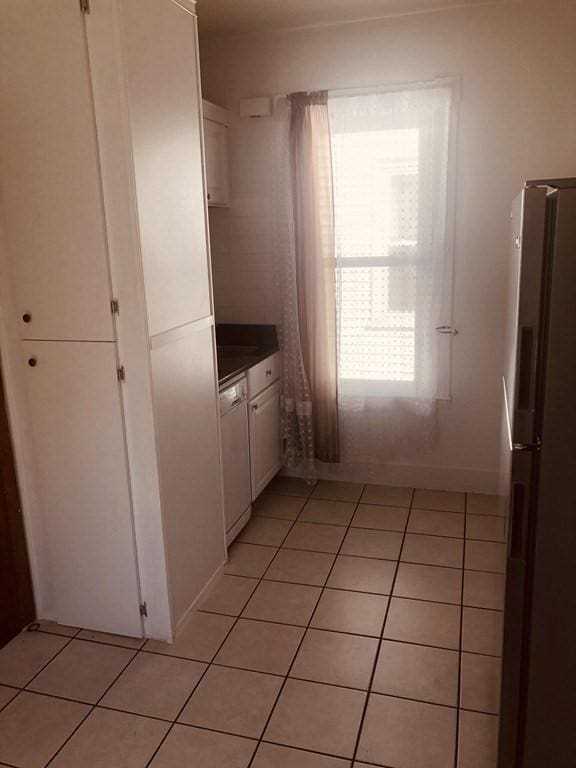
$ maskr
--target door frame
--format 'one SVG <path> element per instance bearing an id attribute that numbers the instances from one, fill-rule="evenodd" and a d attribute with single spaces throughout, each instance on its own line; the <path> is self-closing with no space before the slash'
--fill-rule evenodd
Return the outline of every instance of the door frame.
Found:
<path id="1" fill-rule="evenodd" d="M 13 602 L 8 617 L 8 636 L 4 638 L 0 637 L 0 644 L 11 639 L 36 617 L 36 612 L 26 534 L 20 499 L 12 439 L 5 394 L 0 375 L 0 457 L 4 456 L 5 461 L 0 466 L 0 498 L 2 502 L 0 509 L 0 525 L 5 531 L 6 544 L 8 549 L 7 568 L 8 579 L 14 578 Z M 0 588 L 5 588 L 3 584 Z"/>

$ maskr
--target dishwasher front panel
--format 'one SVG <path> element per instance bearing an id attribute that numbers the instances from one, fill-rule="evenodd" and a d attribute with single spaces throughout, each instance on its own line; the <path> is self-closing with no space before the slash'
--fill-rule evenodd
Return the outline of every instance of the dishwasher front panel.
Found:
<path id="1" fill-rule="evenodd" d="M 227 535 L 251 507 L 251 484 L 248 415 L 246 396 L 246 383 L 244 379 L 220 393 L 223 486 L 224 490 L 224 507 Z"/>

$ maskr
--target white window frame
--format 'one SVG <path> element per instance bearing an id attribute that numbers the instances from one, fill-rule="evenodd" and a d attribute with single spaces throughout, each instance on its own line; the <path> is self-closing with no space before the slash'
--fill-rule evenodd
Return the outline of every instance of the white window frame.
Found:
<path id="1" fill-rule="evenodd" d="M 451 89 L 453 96 L 451 105 L 449 127 L 447 169 L 446 219 L 444 273 L 442 292 L 442 308 L 438 327 L 444 326 L 453 331 L 441 335 L 438 346 L 438 373 L 437 400 L 451 400 L 452 348 L 453 340 L 457 332 L 453 327 L 453 305 L 455 260 L 454 255 L 456 212 L 457 157 L 459 124 L 459 105 L 461 97 L 461 79 L 455 76 L 425 81 L 421 81 L 353 89 L 338 89 L 329 91 L 330 98 L 335 98 L 378 93 L 395 92 L 442 87 Z M 385 394 L 386 385 L 379 381 L 378 386 L 379 395 Z M 354 386 L 351 380 L 347 380 L 346 390 L 352 393 Z M 356 266 L 362 266 L 361 259 Z M 410 399 L 410 395 L 405 395 L 405 399 Z M 395 383 L 390 384 L 395 387 Z"/>

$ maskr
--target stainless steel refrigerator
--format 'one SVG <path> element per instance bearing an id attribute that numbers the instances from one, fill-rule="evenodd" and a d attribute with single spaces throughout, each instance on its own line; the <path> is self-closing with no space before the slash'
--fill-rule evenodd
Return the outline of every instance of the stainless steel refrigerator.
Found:
<path id="1" fill-rule="evenodd" d="M 510 479 L 510 508 L 506 586 L 499 768 L 576 768 L 576 179 L 529 181 L 512 209 L 512 261 L 509 304 L 511 311 L 507 332 L 507 354 L 504 380 L 506 436 L 505 471 Z"/>

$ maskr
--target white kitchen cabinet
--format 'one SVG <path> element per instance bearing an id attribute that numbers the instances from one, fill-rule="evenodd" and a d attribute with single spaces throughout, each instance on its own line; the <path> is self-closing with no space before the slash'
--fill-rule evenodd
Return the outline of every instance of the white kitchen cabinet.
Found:
<path id="1" fill-rule="evenodd" d="M 220 462 L 217 402 L 215 394 L 213 330 L 210 325 L 190 324 L 177 333 L 152 341 L 152 366 L 161 490 L 165 519 L 166 543 L 174 617 L 180 621 L 206 585 L 207 577 L 224 559 L 224 533 L 221 501 Z"/>
<path id="2" fill-rule="evenodd" d="M 120 388 L 117 376 L 116 345 L 112 343 L 25 341 L 22 346 L 23 363 L 39 495 L 41 499 L 51 574 L 55 615 L 61 623 L 125 635 L 141 635 L 140 600 Z"/>
<path id="3" fill-rule="evenodd" d="M 228 157 L 228 113 L 223 109 L 203 100 L 203 116 L 206 175 L 206 186 L 208 205 L 224 207 L 229 205 L 229 180 Z"/>
<path id="4" fill-rule="evenodd" d="M 277 381 L 259 394 L 250 401 L 249 413 L 252 495 L 254 501 L 282 467 L 281 423 L 280 402 L 280 382 Z"/>
<path id="5" fill-rule="evenodd" d="M 211 315 L 209 274 L 201 134 L 201 99 L 198 79 L 196 17 L 172 0 L 123 0 L 121 7 L 127 85 L 142 255 L 150 336 Z"/>
<path id="6" fill-rule="evenodd" d="M 4 371 L 8 398 L 21 388 L 27 396 L 14 431 L 23 448 L 18 468 L 30 509 L 26 510 L 39 618 L 105 631 L 170 640 L 225 561 L 225 535 L 222 509 L 213 310 L 208 244 L 196 20 L 194 0 L 90 0 L 88 14 L 77 0 L 58 0 L 40 4 L 27 0 L 3 0 L 0 30 L 0 214 L 6 223 L 7 254 L 18 310 L 33 315 L 21 336 L 39 340 L 9 339 L 23 360 L 20 372 Z"/>
<path id="7" fill-rule="evenodd" d="M 2 65 L 0 69 L 0 189 L 21 338 L 44 339 L 110 341 L 115 339 L 110 303 L 112 297 L 98 169 L 98 152 L 83 20 L 77 0 L 51 0 L 47 4 L 32 0 L 3 0 L 1 9 L 0 46 Z"/>

